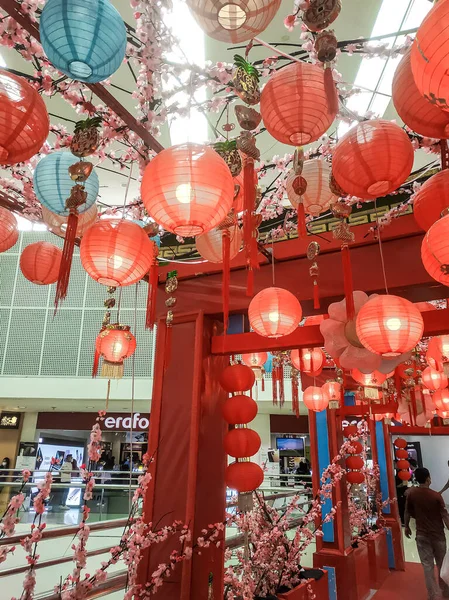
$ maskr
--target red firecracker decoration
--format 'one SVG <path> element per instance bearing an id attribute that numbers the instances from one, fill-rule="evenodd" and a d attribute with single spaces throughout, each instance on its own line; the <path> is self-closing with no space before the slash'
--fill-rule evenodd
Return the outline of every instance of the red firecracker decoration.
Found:
<path id="1" fill-rule="evenodd" d="M 251 302 L 248 309 L 248 315 L 251 327 L 255 332 L 264 337 L 277 338 L 290 334 L 298 327 L 302 317 L 302 309 L 300 304 L 296 297 L 288 291 L 281 288 L 271 287 L 263 290 L 256 295 Z"/>
<path id="2" fill-rule="evenodd" d="M 0 207 L 0 253 L 9 250 L 16 244 L 19 235 L 17 221 L 13 213 L 3 207 Z"/>
<path id="3" fill-rule="evenodd" d="M 407 134 L 397 125 L 389 121 L 381 120 L 371 120 L 359 123 L 348 131 L 338 143 L 333 153 L 332 170 L 335 179 L 338 184 L 347 194 L 356 196 L 363 199 L 370 200 L 387 195 L 403 184 L 409 175 L 413 166 L 414 152 L 411 142 Z"/>
<path id="4" fill-rule="evenodd" d="M 119 379 L 123 377 L 124 369 L 124 360 L 133 355 L 136 349 L 136 340 L 134 336 L 130 331 L 130 327 L 116 323 L 107 326 L 98 334 L 96 342 L 96 354 L 100 357 L 104 357 L 101 376 L 110 379 Z M 92 374 L 95 376 L 96 372 Z"/>
<path id="5" fill-rule="evenodd" d="M 20 259 L 20 268 L 25 278 L 38 285 L 47 285 L 55 283 L 58 279 L 59 272 L 62 255 L 62 251 L 55 246 L 47 242 L 37 242 L 27 246 L 22 252 Z"/>

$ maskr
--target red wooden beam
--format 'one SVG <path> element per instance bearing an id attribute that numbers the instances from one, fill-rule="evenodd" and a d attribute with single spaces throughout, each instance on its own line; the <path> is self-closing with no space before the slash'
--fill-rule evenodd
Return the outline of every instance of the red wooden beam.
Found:
<path id="1" fill-rule="evenodd" d="M 157 153 L 165 149 L 126 108 L 121 105 L 115 97 L 100 83 L 94 84 L 86 84 L 89 89 L 125 122 L 129 129 L 138 135 L 147 146 Z M 14 0 L 0 0 L 0 8 L 6 12 L 22 27 L 33 37 L 40 42 L 39 28 L 37 24 L 32 22 L 29 16 L 21 11 L 20 4 Z"/>

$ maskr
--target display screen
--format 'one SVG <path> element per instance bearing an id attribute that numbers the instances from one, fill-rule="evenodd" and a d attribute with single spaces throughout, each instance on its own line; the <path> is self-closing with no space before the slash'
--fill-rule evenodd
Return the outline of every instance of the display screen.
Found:
<path id="1" fill-rule="evenodd" d="M 276 446 L 278 450 L 291 450 L 304 451 L 304 438 L 276 438 Z"/>

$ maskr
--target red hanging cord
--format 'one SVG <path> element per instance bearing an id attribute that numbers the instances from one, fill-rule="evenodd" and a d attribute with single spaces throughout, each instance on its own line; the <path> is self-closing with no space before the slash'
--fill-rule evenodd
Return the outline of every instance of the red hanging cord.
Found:
<path id="1" fill-rule="evenodd" d="M 54 304 L 55 305 L 55 309 L 54 313 L 56 314 L 58 308 L 59 302 L 65 299 L 67 295 L 74 250 L 78 224 L 78 213 L 76 208 L 71 208 L 68 218 L 62 254 Z"/>
<path id="2" fill-rule="evenodd" d="M 302 239 L 307 237 L 307 233 L 308 233 L 306 225 L 306 218 L 304 205 L 301 199 L 297 206 L 297 224 L 298 238 Z"/>
<path id="3" fill-rule="evenodd" d="M 150 268 L 149 275 L 148 288 L 147 301 L 146 314 L 145 327 L 152 330 L 155 324 L 156 306 L 157 298 L 158 276 L 158 266 L 157 259 L 154 259 L 153 263 Z"/>

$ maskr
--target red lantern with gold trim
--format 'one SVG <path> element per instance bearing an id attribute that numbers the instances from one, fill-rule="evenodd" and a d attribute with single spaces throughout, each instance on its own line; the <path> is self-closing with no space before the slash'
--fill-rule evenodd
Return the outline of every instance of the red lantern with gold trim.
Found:
<path id="1" fill-rule="evenodd" d="M 101 357 L 103 357 L 102 376 L 111 379 L 119 379 L 123 377 L 124 369 L 124 360 L 133 355 L 136 349 L 136 340 L 134 336 L 130 331 L 130 327 L 116 323 L 107 326 L 98 334 L 96 342 L 96 352 Z"/>

